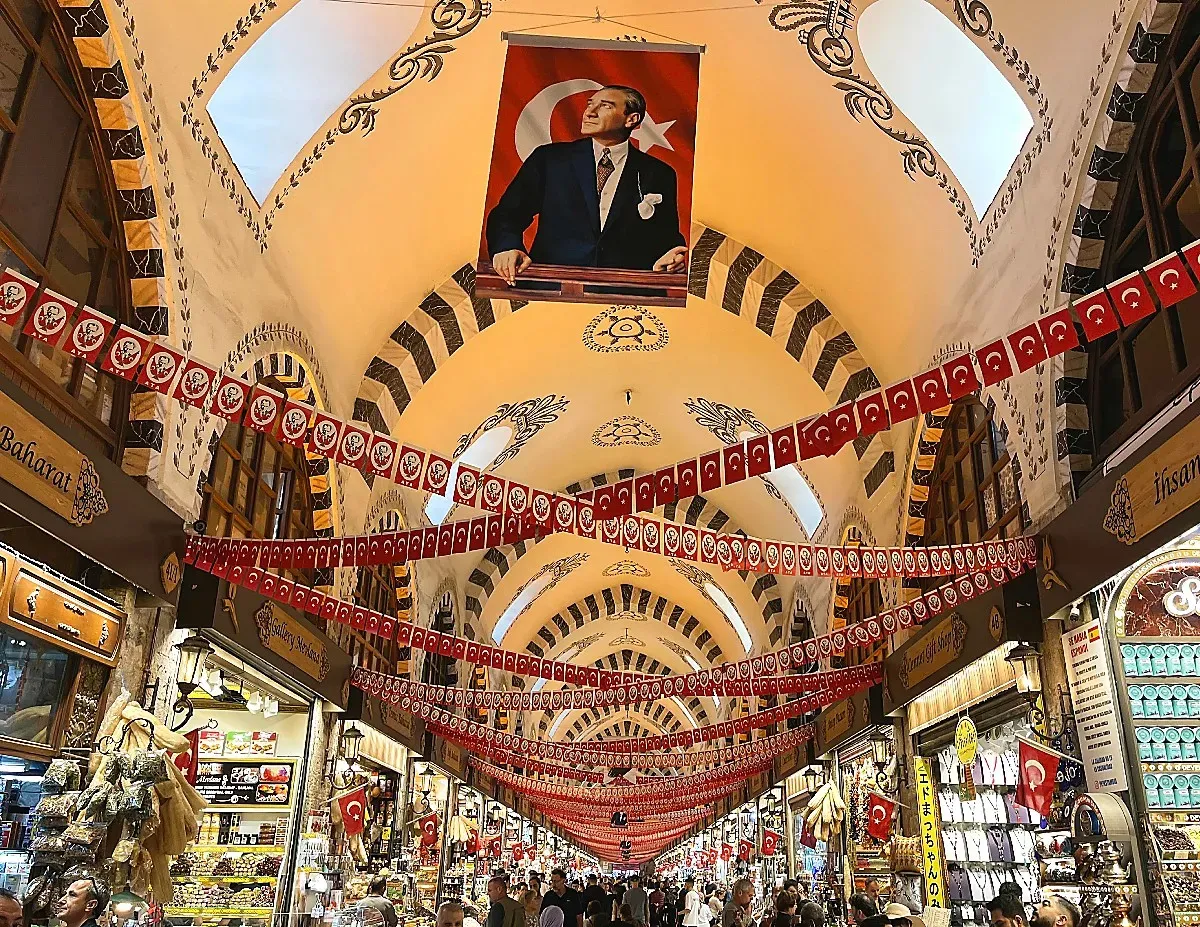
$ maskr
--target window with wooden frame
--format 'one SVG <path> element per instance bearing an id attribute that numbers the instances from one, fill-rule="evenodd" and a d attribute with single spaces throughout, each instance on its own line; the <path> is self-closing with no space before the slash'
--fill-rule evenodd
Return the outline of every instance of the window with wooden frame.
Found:
<path id="1" fill-rule="evenodd" d="M 846 612 L 848 625 L 863 622 L 880 614 L 885 608 L 879 579 L 855 578 L 850 579 L 846 593 L 847 601 Z M 850 666 L 861 665 L 881 661 L 886 654 L 886 639 L 871 645 L 847 648 L 846 665 Z"/>
<path id="2" fill-rule="evenodd" d="M 353 599 L 357 605 L 409 622 L 412 616 L 411 572 L 408 564 L 380 564 L 358 567 L 358 579 Z M 354 631 L 348 627 L 339 624 L 336 639 L 340 645 L 350 653 L 349 638 L 356 637 L 363 639 L 378 659 L 368 668 L 405 677 L 409 675 L 412 648 L 398 646 L 394 639 L 383 641 Z M 374 533 L 394 532 L 404 528 L 398 512 L 388 510 L 375 527 Z"/>
<path id="3" fill-rule="evenodd" d="M 930 475 L 924 542 L 927 546 L 959 544 L 1019 536 L 1028 526 L 1020 494 L 1018 464 L 1012 456 L 990 409 L 972 396 L 955 403 L 946 419 L 935 463 Z M 934 577 L 928 583 L 934 587 L 945 581 Z"/>
<path id="4" fill-rule="evenodd" d="M 123 228 L 116 205 L 117 197 L 91 100 L 81 89 L 83 85 L 58 14 L 40 0 L 0 0 L 0 264 L 13 268 L 81 304 L 88 304 L 124 322 L 130 318 L 130 291 Z M 21 334 L 20 326 L 7 328 L 0 340 L 0 368 L 57 415 L 80 425 L 92 444 L 112 460 L 120 456 L 124 422 L 127 418 L 130 387 L 124 380 L 101 374 L 81 360 Z"/>
<path id="5" fill-rule="evenodd" d="M 1098 282 L 1112 282 L 1200 238 L 1200 1 L 1184 0 L 1175 29 L 1160 51 L 1152 87 L 1139 104 L 1145 109 L 1123 161 L 1123 172 L 1107 222 L 1108 234 Z M 1200 374 L 1200 296 L 1194 296 L 1089 345 L 1088 404 L 1095 462 L 1097 466 Z"/>
<path id="6" fill-rule="evenodd" d="M 268 435 L 234 423 L 225 428 L 213 454 L 212 464 L 204 484 L 200 519 L 206 524 L 205 534 L 220 537 L 275 539 L 303 539 L 315 536 L 307 462 L 303 451 Z M 291 580 L 313 585 L 313 571 L 293 569 L 282 573 Z M 269 379 L 266 384 L 282 391 L 282 385 Z M 322 627 L 324 622 L 309 615 L 309 619 Z"/>

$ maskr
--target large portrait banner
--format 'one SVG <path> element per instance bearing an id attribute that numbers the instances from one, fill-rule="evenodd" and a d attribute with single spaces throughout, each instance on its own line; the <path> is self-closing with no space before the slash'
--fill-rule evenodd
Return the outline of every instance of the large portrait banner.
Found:
<path id="1" fill-rule="evenodd" d="M 696 46 L 585 40 L 510 34 L 499 102 L 477 271 L 476 296 L 548 301 L 685 306 L 700 52 Z"/>

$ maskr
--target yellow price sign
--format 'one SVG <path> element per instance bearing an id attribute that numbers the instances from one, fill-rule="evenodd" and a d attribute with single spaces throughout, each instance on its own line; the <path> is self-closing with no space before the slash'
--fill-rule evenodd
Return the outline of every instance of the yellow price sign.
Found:
<path id="1" fill-rule="evenodd" d="M 965 766 L 971 766 L 976 758 L 978 746 L 977 730 L 975 725 L 969 717 L 963 717 L 956 727 L 954 744 L 958 759 Z"/>

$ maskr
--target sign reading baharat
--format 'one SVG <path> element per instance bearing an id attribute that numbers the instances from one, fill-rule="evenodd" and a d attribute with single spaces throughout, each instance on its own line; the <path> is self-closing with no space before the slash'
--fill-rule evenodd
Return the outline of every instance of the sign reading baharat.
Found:
<path id="1" fill-rule="evenodd" d="M 110 510 L 100 484 L 100 478 L 91 460 L 6 396 L 0 396 L 0 477 L 76 526 L 87 525 Z"/>

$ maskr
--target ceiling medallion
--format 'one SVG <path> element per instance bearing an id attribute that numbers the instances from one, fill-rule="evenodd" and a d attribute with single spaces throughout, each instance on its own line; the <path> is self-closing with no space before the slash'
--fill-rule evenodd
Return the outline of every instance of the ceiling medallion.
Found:
<path id="1" fill-rule="evenodd" d="M 611 639 L 609 643 L 620 647 L 645 647 L 645 642 L 631 636 L 626 630 L 621 636 Z"/>
<path id="2" fill-rule="evenodd" d="M 619 621 L 626 620 L 630 621 L 643 622 L 648 620 L 645 614 L 640 613 L 629 610 L 622 610 L 607 616 L 607 620 L 612 621 Z"/>
<path id="3" fill-rule="evenodd" d="M 626 575 L 642 577 L 648 577 L 651 575 L 649 570 L 643 566 L 631 560 L 622 560 L 612 564 L 603 570 L 603 575 L 607 577 Z"/>
<path id="4" fill-rule="evenodd" d="M 592 436 L 592 444 L 598 447 L 611 447 L 630 446 L 653 447 L 661 443 L 661 435 L 654 427 L 636 416 L 622 414 L 600 426 Z"/>
<path id="5" fill-rule="evenodd" d="M 598 353 L 614 353 L 630 351 L 658 351 L 667 345 L 670 336 L 665 325 L 652 313 L 638 306 L 613 306 L 591 320 L 585 329 L 582 338 L 587 348 Z"/>

